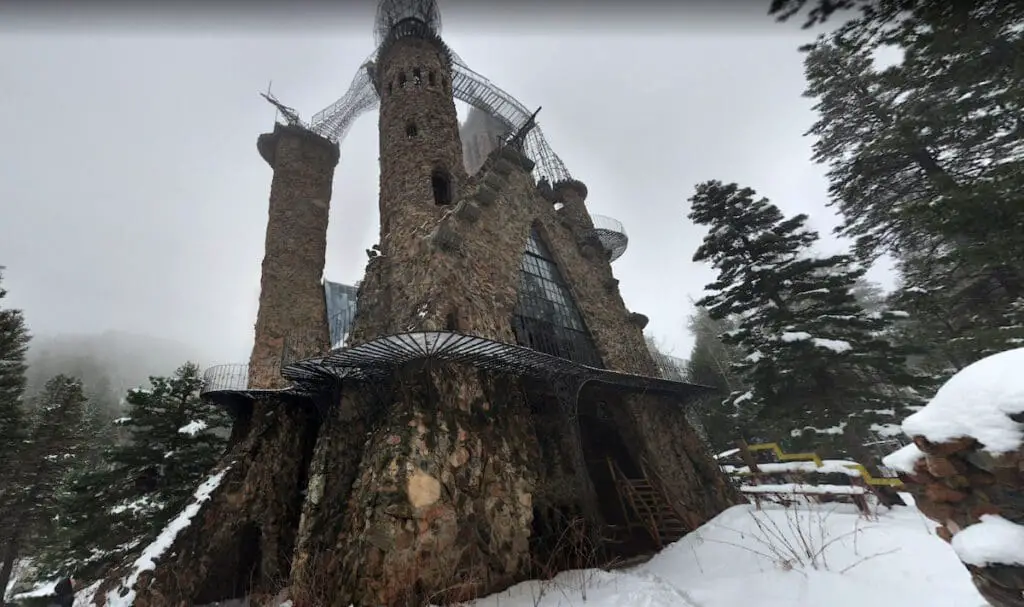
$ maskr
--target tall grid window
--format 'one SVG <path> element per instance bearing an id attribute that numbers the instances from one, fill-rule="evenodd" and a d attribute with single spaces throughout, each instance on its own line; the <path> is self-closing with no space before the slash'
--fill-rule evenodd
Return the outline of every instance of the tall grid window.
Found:
<path id="1" fill-rule="evenodd" d="M 513 317 L 513 329 L 520 345 L 586 365 L 601 367 L 602 364 L 570 292 L 550 253 L 541 240 L 536 230 L 532 229 L 521 263 L 521 280 L 517 304 Z"/>

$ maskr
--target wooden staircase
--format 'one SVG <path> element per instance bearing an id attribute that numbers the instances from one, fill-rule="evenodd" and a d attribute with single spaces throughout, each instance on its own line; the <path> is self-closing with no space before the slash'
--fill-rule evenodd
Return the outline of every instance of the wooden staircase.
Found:
<path id="1" fill-rule="evenodd" d="M 665 493 L 651 481 L 645 466 L 641 466 L 642 478 L 628 478 L 610 457 L 607 462 L 619 494 L 620 502 L 629 522 L 629 531 L 640 526 L 649 533 L 657 545 L 661 548 L 682 538 L 691 529 L 671 505 Z"/>

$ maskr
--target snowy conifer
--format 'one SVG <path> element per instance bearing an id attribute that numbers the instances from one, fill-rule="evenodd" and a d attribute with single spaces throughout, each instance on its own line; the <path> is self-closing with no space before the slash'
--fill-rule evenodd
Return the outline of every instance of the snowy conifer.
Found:
<path id="1" fill-rule="evenodd" d="M 224 448 L 229 420 L 223 410 L 199 398 L 202 382 L 197 365 L 189 363 L 182 366 L 170 377 L 150 377 L 150 388 L 128 391 L 126 416 L 114 422 L 129 434 L 126 443 L 106 449 L 103 466 L 81 472 L 73 478 L 63 504 L 66 527 L 61 554 L 67 557 L 61 566 L 90 570 L 152 538 L 188 500 L 196 486 L 216 462 Z M 54 557 L 48 563 L 58 563 Z"/>
<path id="2" fill-rule="evenodd" d="M 878 417 L 901 420 L 900 404 L 907 402 L 900 389 L 913 379 L 904 371 L 903 356 L 892 347 L 884 332 L 892 319 L 885 313 L 868 314 L 854 297 L 854 289 L 865 272 L 849 255 L 813 256 L 811 250 L 819 235 L 805 227 L 806 215 L 785 217 L 777 207 L 748 188 L 714 181 L 700 184 L 691 201 L 690 219 L 710 229 L 693 260 L 709 262 L 719 273 L 717 280 L 707 287 L 709 294 L 699 302 L 713 318 L 738 317 L 739 328 L 724 335 L 725 341 L 747 352 L 736 368 L 749 386 L 748 391 L 732 393 L 728 402 L 753 439 L 790 439 L 808 429 L 807 441 L 818 445 L 829 437 L 836 450 L 859 451 L 858 430 L 879 423 Z"/>

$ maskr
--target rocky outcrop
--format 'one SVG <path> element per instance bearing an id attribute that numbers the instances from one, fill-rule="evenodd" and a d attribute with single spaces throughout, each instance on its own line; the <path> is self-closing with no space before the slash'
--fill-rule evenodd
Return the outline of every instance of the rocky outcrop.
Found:
<path id="1" fill-rule="evenodd" d="M 989 454 L 974 438 L 964 438 L 938 443 L 931 442 L 922 436 L 916 436 L 913 441 L 920 453 L 914 462 L 912 453 L 903 461 L 901 476 L 907 490 L 912 493 L 920 510 L 927 516 L 938 523 L 937 534 L 947 541 L 969 525 L 978 524 L 984 514 L 997 514 L 1010 521 L 1024 524 L 1024 448 L 996 456 Z M 966 564 L 979 591 L 993 607 L 1024 607 L 1024 567 L 1000 565 L 982 567 Z"/>

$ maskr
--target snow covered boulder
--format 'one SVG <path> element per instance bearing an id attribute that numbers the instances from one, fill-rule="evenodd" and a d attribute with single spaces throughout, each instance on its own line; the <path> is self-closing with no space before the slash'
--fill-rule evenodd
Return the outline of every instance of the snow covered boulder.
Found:
<path id="1" fill-rule="evenodd" d="M 975 439 L 987 453 L 995 456 L 1018 451 L 1024 442 L 1024 391 L 1024 347 L 989 356 L 966 367 L 945 383 L 927 406 L 905 419 L 903 423 L 904 432 L 913 437 L 922 437 L 931 443 L 944 443 L 958 439 Z"/>
<path id="2" fill-rule="evenodd" d="M 927 406 L 904 420 L 903 429 L 915 442 L 885 457 L 883 463 L 899 472 L 909 491 L 914 494 L 919 509 L 939 524 L 937 533 L 951 543 L 969 570 L 978 589 L 994 607 L 1024 607 L 1024 543 L 1024 478 L 1024 347 L 999 353 L 973 363 L 948 380 Z"/>

